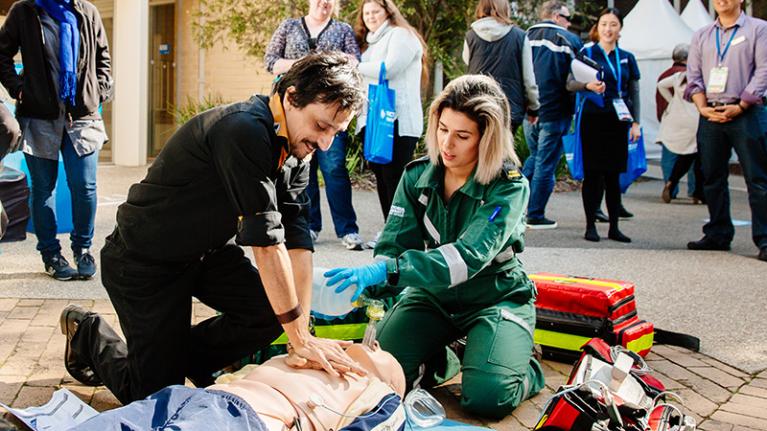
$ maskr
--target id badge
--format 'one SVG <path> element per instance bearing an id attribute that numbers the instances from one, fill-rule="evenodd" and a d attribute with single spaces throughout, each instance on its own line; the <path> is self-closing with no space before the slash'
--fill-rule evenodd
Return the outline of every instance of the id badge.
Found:
<path id="1" fill-rule="evenodd" d="M 617 116 L 620 121 L 633 122 L 633 118 L 625 102 L 622 98 L 617 98 L 612 100 L 613 105 Z"/>
<path id="2" fill-rule="evenodd" d="M 709 78 L 709 82 L 707 86 L 707 92 L 712 94 L 723 93 L 725 90 L 727 81 L 728 73 L 728 67 L 724 66 L 720 66 L 712 68 L 710 74 Z"/>

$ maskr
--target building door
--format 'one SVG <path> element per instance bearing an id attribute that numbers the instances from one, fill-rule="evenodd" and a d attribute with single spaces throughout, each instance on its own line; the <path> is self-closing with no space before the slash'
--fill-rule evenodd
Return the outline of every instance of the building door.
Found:
<path id="1" fill-rule="evenodd" d="M 155 157 L 164 146 L 168 139 L 176 129 L 173 112 L 176 102 L 176 53 L 177 49 L 175 37 L 175 7 L 174 3 L 150 5 L 149 24 L 149 86 L 149 134 L 148 157 Z"/>

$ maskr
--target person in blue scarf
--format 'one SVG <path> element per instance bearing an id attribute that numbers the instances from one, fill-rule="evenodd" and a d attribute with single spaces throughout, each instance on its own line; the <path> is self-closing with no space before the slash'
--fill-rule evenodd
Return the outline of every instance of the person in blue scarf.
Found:
<path id="1" fill-rule="evenodd" d="M 13 4 L 0 31 L 0 82 L 16 101 L 16 114 L 23 136 L 21 146 L 30 175 L 32 216 L 34 231 L 37 237 L 37 250 L 41 253 L 46 273 L 58 280 L 89 279 L 96 273 L 96 263 L 91 250 L 97 204 L 96 177 L 99 150 L 107 138 L 99 110 L 100 104 L 110 99 L 112 92 L 111 62 L 105 30 L 96 6 L 84 0 L 20 0 Z M 58 193 L 58 200 L 71 198 L 72 229 L 57 224 L 56 201 L 53 194 L 61 164 L 64 168 L 70 193 Z M 56 234 L 69 231 L 76 269 L 72 267 L 63 255 Z M 20 50 L 22 54 L 21 72 L 17 73 L 14 57 Z"/>

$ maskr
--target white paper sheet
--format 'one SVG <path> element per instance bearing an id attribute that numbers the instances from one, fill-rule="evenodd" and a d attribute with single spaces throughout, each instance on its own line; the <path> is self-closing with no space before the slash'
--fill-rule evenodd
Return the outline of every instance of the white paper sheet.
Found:
<path id="1" fill-rule="evenodd" d="M 36 431 L 43 431 L 66 430 L 76 426 L 97 415 L 99 413 L 90 406 L 86 404 L 75 395 L 65 388 L 62 388 L 53 393 L 52 397 L 45 405 L 38 407 L 31 407 L 24 409 L 14 409 L 2 403 L 0 405 L 26 424 L 32 429 Z"/>

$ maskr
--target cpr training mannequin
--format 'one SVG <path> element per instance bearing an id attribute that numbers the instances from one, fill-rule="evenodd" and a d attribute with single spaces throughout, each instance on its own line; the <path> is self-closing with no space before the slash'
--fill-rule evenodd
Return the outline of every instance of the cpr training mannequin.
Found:
<path id="1" fill-rule="evenodd" d="M 342 376 L 334 376 L 320 369 L 307 368 L 297 369 L 287 363 L 297 358 L 285 355 L 272 358 L 263 364 L 245 372 L 244 377 L 228 382 L 215 384 L 205 389 L 194 389 L 182 386 L 171 386 L 143 400 L 134 402 L 124 407 L 103 413 L 80 425 L 74 430 L 140 430 L 167 427 L 186 430 L 232 429 L 262 431 L 279 431 L 293 429 L 308 431 L 339 430 L 361 417 L 379 424 L 391 421 L 393 431 L 404 427 L 404 413 L 401 403 L 405 388 L 404 374 L 401 367 L 391 355 L 376 346 L 372 348 L 358 344 L 347 347 L 346 353 L 367 372 L 365 376 L 348 373 Z M 296 418 L 300 418 L 300 427 L 293 427 Z"/>

